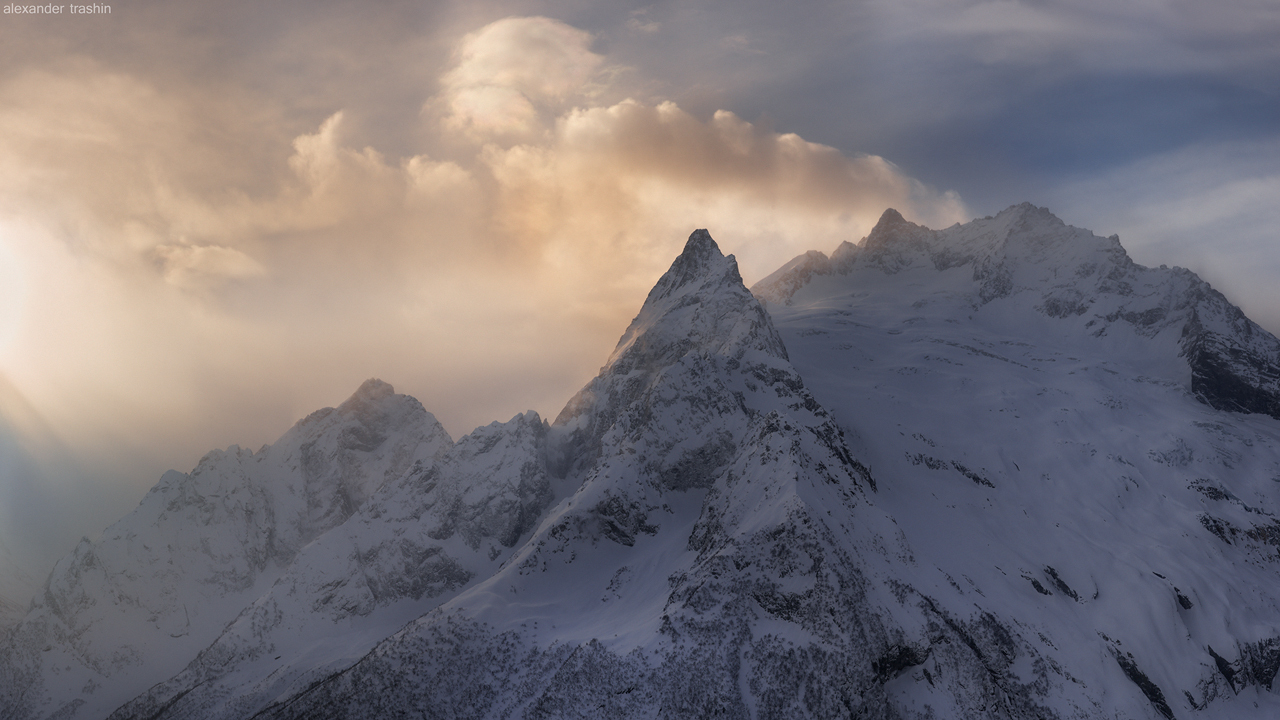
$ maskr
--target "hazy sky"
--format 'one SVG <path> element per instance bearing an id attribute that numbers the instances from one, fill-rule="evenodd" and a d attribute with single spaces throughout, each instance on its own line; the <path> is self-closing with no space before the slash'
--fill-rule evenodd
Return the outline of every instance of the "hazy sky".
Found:
<path id="1" fill-rule="evenodd" d="M 1280 5 L 1272 0 L 997 1 L 875 0 L 860 2 L 405 2 L 125 0 L 105 15 L 0 15 L 0 410 L 0 544 L 42 577 L 47 563 L 132 508 L 166 468 L 189 470 L 209 448 L 269 443 L 311 410 L 341 402 L 367 377 L 380 377 L 421 400 L 455 436 L 530 408 L 550 417 L 597 371 L 649 289 L 694 228 L 707 227 L 751 283 L 798 253 L 861 238 L 887 206 L 937 228 L 1029 200 L 1102 235 L 1117 233 L 1139 262 L 1190 266 L 1272 331 L 1280 330 Z"/>

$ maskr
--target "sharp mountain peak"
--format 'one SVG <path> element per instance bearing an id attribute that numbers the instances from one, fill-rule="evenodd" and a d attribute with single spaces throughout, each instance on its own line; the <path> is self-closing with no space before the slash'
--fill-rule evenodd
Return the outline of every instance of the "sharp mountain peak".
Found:
<path id="1" fill-rule="evenodd" d="M 0 642 L 0 719 L 128 720 L 419 717 L 440 708 L 474 717 L 938 717 L 1066 718 L 1213 716 L 1258 719 L 1280 716 L 1280 694 L 1270 690 L 1280 662 L 1280 613 L 1272 590 L 1280 579 L 1279 427 L 1274 418 L 1225 410 L 1279 407 L 1280 344 L 1190 272 L 1137 267 L 1118 246 L 1026 202 L 989 217 L 935 232 L 887 209 L 863 245 L 801 255 L 747 292 L 734 259 L 700 228 L 656 284 L 607 363 L 549 427 L 534 412 L 479 428 L 453 444 L 417 401 L 372 378 L 337 408 L 318 411 L 260 454 L 230 452 L 190 474 L 170 473 L 133 514 L 61 561 L 32 611 Z"/>

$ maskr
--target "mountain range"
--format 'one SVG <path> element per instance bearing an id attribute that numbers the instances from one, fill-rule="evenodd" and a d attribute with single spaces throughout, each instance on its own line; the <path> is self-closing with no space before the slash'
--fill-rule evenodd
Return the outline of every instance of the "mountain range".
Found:
<path id="1" fill-rule="evenodd" d="M 167 472 L 133 512 L 62 559 L 0 645 L 0 718 L 5 720 L 215 718 L 1196 718 L 1280 716 L 1280 593 L 1280 342 L 1189 270 L 1134 264 L 1118 240 L 1066 225 L 1044 209 L 1026 204 L 965 224 L 931 231 L 889 209 L 862 242 L 800 256 L 749 289 L 706 231 L 698 229 L 654 288 L 601 371 L 550 421 L 530 411 L 453 440 L 419 402 L 371 379 L 342 405 L 312 413 L 271 446 L 210 452 L 191 473 Z"/>

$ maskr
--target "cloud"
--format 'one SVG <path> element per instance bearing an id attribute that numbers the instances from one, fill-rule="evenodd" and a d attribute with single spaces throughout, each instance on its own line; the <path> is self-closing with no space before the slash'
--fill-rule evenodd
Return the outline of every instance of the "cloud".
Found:
<path id="1" fill-rule="evenodd" d="M 603 63 L 603 57 L 591 51 L 592 38 L 590 34 L 561 22 L 543 17 L 511 17 L 496 21 L 464 37 L 457 52 L 457 64 L 442 77 L 443 92 L 441 99 L 447 108 L 445 122 L 453 128 L 481 138 L 497 135 L 525 137 L 540 129 L 540 119 L 544 111 L 556 108 L 582 91 Z"/>
<path id="2" fill-rule="evenodd" d="M 886 160 L 875 156 L 847 157 L 830 147 L 758 128 L 727 111 L 718 112 L 708 121 L 700 121 L 669 101 L 653 106 L 630 100 L 606 107 L 576 109 L 559 118 L 552 141 L 544 146 L 519 145 L 509 149 L 489 148 L 484 157 L 500 187 L 499 218 L 512 235 L 556 245 L 572 245 L 601 263 L 618 257 L 618 267 L 606 277 L 630 277 L 639 271 L 638 285 L 652 280 L 693 227 L 709 227 L 727 248 L 738 251 L 745 274 L 759 277 L 808 248 L 832 249 L 845 239 L 855 240 L 864 235 L 887 206 L 896 206 L 912 217 L 935 224 L 948 224 L 964 217 L 964 207 L 954 195 L 935 192 L 914 181 Z"/>
<path id="3" fill-rule="evenodd" d="M 165 281 L 173 285 L 190 288 L 206 287 L 224 281 L 253 278 L 265 275 L 265 268 L 258 262 L 243 252 L 235 249 L 214 245 L 159 245 L 156 249 L 156 255 L 163 267 L 162 273 Z"/>
<path id="4" fill-rule="evenodd" d="M 278 108 L 161 84 L 141 74 L 82 60 L 26 69 L 0 78 L 0 256 L 9 255 L 15 312 L 0 313 L 0 370 L 38 411 L 52 434 L 93 473 L 67 475 L 117 501 L 99 503 L 104 522 L 130 507 L 167 467 L 188 469 L 211 447 L 269 443 L 301 415 L 340 402 L 365 378 L 377 375 L 419 398 L 456 435 L 531 407 L 550 417 L 598 368 L 652 286 L 695 228 L 708 227 L 726 251 L 736 253 L 749 283 L 807 249 L 829 249 L 864 235 L 888 205 L 928 224 L 946 225 L 967 216 L 958 196 L 928 188 L 882 157 L 857 155 L 753 124 L 728 111 L 696 115 L 667 100 L 618 99 L 618 68 L 592 49 L 592 35 L 547 17 L 499 19 L 463 37 L 448 65 L 437 68 L 438 91 L 420 115 L 413 106 L 398 121 L 418 144 L 396 152 L 368 136 L 363 113 L 340 106 L 308 111 L 306 123 Z"/>
<path id="5" fill-rule="evenodd" d="M 627 28 L 633 31 L 645 34 L 650 34 L 657 33 L 661 28 L 661 23 L 649 18 L 650 8 L 644 8 L 631 11 L 630 16 L 626 23 Z"/>
<path id="6" fill-rule="evenodd" d="M 1028 2 L 1024 0 L 917 0 L 905 3 L 875 3 L 876 14 L 890 30 L 891 42 L 942 42 L 932 53 L 948 54 L 957 52 L 985 63 L 1030 66 L 1066 63 L 1047 70 L 1056 75 L 1085 71 L 1106 73 L 1141 72 L 1159 75 L 1239 69 L 1280 57 L 1273 40 L 1280 32 L 1280 13 L 1266 0 L 1231 0 L 1210 6 L 1181 0 L 1150 0 L 1120 4 L 1095 0 L 1080 2 Z"/>
<path id="7" fill-rule="evenodd" d="M 844 155 L 833 148 L 755 126 L 724 110 L 700 120 L 671 102 L 650 104 L 632 99 L 594 107 L 583 90 L 603 63 L 586 33 L 548 18 L 506 18 L 466 36 L 441 81 L 455 121 L 434 128 L 441 142 L 499 127 L 516 116 L 483 119 L 462 98 L 471 88 L 505 88 L 538 105 L 543 131 L 483 144 L 446 161 L 420 153 L 399 158 L 349 144 L 348 116 L 340 110 L 291 140 L 277 165 L 247 183 L 237 171 L 244 128 L 226 116 L 208 116 L 188 97 L 165 94 L 136 77 L 88 66 L 24 77 L 10 84 L 0 126 L 20 130 L 21 141 L 0 142 L 18 172 L 0 174 L 11 200 L 3 219 L 21 235 L 12 246 L 29 268 L 27 312 L 6 368 L 63 428 L 95 423 L 67 394 L 94 395 L 148 424 L 202 404 L 223 407 L 207 416 L 228 434 L 244 411 L 226 389 L 237 384 L 272 406 L 267 418 L 306 411 L 368 375 L 403 376 L 456 433 L 533 404 L 513 395 L 502 408 L 461 398 L 431 380 L 451 376 L 448 386 L 487 385 L 480 373 L 508 373 L 494 358 L 544 366 L 532 371 L 537 408 L 548 413 L 588 377 L 617 334 L 694 227 L 709 227 L 728 252 L 737 252 L 747 278 L 760 277 L 798 253 L 860 238 L 888 205 L 935 226 L 965 218 L 958 197 L 929 189 L 881 157 Z M 500 344 L 521 337 L 520 358 Z M 56 357 L 99 357 L 94 366 Z M 290 367 L 299 354 L 308 357 L 306 371 Z M 187 425 L 189 437 L 210 437 Z"/>

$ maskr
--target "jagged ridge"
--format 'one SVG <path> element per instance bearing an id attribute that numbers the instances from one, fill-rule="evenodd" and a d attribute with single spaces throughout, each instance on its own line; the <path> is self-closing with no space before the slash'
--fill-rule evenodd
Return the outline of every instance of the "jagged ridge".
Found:
<path id="1" fill-rule="evenodd" d="M 1280 419 L 1280 340 L 1245 317 L 1242 311 L 1195 274 L 1182 268 L 1147 268 L 1133 263 L 1115 235 L 1105 239 L 1066 225 L 1047 210 L 1024 203 L 990 217 L 936 231 L 908 222 L 896 210 L 888 209 L 861 245 L 843 243 L 830 258 L 815 250 L 798 257 L 755 285 L 752 291 L 767 302 L 786 305 L 792 296 L 813 278 L 828 275 L 846 276 L 871 267 L 889 275 L 926 267 L 938 271 L 967 267 L 973 273 L 967 301 L 975 307 L 1010 298 L 1054 321 L 1085 317 L 1084 328 L 1096 336 L 1108 333 L 1108 327 L 1120 322 L 1139 335 L 1154 336 L 1167 331 L 1179 334 L 1179 352 L 1184 359 L 1189 389 L 1205 403 L 1217 409 L 1266 414 Z"/>
<path id="2" fill-rule="evenodd" d="M 1280 648 L 1274 547 L 1280 543 L 1271 476 L 1280 477 L 1277 425 L 1270 418 L 1223 414 L 1191 398 L 1196 382 L 1186 338 L 1246 337 L 1247 319 L 1229 314 L 1194 274 L 1134 266 L 1115 238 L 1101 239 L 1028 205 L 936 233 L 888 212 L 863 245 L 803 256 L 757 288 L 769 311 L 744 288 L 735 261 L 699 230 L 654 289 L 602 370 L 548 426 L 532 412 L 383 467 L 375 409 L 397 399 L 388 385 L 371 381 L 338 410 L 318 412 L 298 427 L 342 429 L 312 447 L 321 488 L 283 527 L 319 533 L 308 543 L 273 538 L 266 571 L 238 596 L 240 615 L 183 670 L 120 708 L 112 718 L 565 717 L 1104 717 L 1211 713 L 1265 718 L 1280 705 L 1259 693 L 1253 710 L 1237 694 L 1270 687 Z M 172 476 L 154 491 L 216 518 L 226 496 Z M 105 692 L 74 688 L 61 712 L 91 718 Z M 221 478 L 264 455 L 233 451 L 209 460 Z M 22 688 L 22 664 L 0 664 L 11 688 Z M 42 701 L 30 694 L 18 698 L 17 718 Z M 1265 357 L 1269 335 L 1246 346 Z"/>

